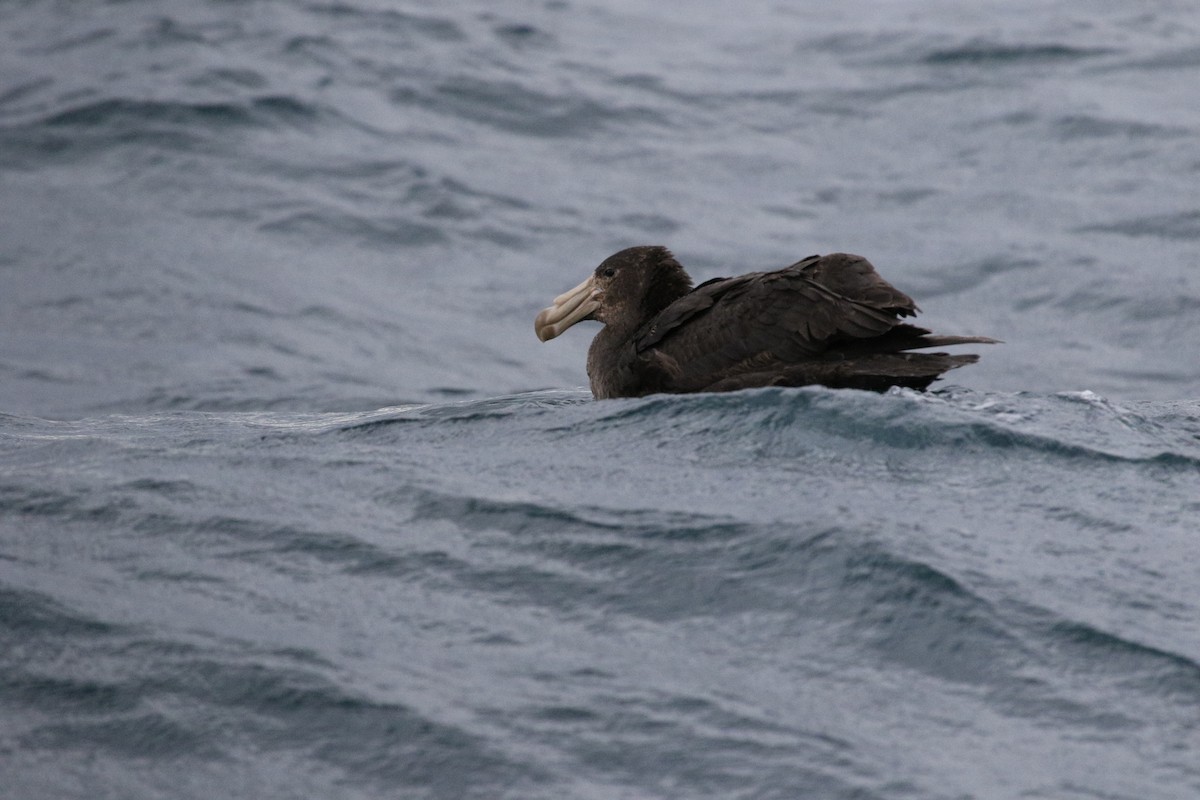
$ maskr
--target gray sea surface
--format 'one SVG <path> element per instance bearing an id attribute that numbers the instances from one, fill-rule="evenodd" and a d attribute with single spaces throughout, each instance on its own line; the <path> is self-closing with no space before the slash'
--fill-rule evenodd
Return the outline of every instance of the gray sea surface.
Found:
<path id="1" fill-rule="evenodd" d="M 285 2 L 281 0 L 16 0 L 0 5 L 0 798 L 1000 798 L 1186 800 L 1200 796 L 1200 56 L 1200 8 L 1190 2 L 691 2 Z M 814 252 L 859 252 L 920 304 L 935 331 L 1003 339 L 927 393 L 786 389 L 594 402 L 585 386 L 589 322 L 544 345 L 532 334 L 533 315 L 614 251 L 634 244 L 667 244 L 697 280 L 787 265 Z"/>

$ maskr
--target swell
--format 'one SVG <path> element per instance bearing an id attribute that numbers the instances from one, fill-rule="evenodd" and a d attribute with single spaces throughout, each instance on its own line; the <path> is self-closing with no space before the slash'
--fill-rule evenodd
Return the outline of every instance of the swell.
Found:
<path id="1" fill-rule="evenodd" d="M 451 424 L 481 422 L 519 416 L 539 415 L 546 411 L 589 404 L 590 394 L 557 390 L 544 390 L 477 400 L 435 404 L 425 404 L 364 414 L 358 418 L 337 426 L 336 431 L 343 434 L 377 436 L 399 426 L 414 425 L 436 429 Z"/>
<path id="2" fill-rule="evenodd" d="M 0 417 L 9 440 L 135 440 L 148 449 L 169 446 L 226 466 L 312 471 L 321 508 L 342 507 L 347 513 L 320 520 L 300 492 L 248 497 L 241 486 L 213 495 L 203 476 L 153 472 L 82 490 L 68 481 L 36 490 L 6 473 L 5 516 L 51 530 L 71 525 L 130 536 L 139 549 L 184 550 L 186 570 L 163 569 L 158 558 L 138 563 L 122 575 L 241 604 L 255 602 L 275 581 L 310 586 L 323 578 L 364 591 L 394 585 L 491 609 L 531 611 L 538 633 L 481 631 L 478 641 L 509 653 L 536 646 L 544 629 L 602 637 L 664 630 L 690 645 L 719 631 L 733 660 L 788 658 L 789 676 L 849 669 L 971 696 L 999 715 L 1067 728 L 1083 738 L 1133 735 L 1154 718 L 1183 734 L 1200 701 L 1200 669 L 1194 652 L 1056 608 L 1014 602 L 1004 579 L 957 565 L 952 543 L 915 524 L 823 518 L 813 509 L 772 521 L 745 502 L 723 514 L 663 510 L 652 495 L 600 507 L 542 488 L 537 479 L 554 445 L 602 449 L 656 436 L 684 451 L 751 445 L 734 456 L 743 471 L 759 468 L 756 449 L 798 453 L 823 435 L 832 451 L 854 444 L 932 450 L 935 458 L 967 445 L 982 454 L 1016 453 L 1016 463 L 1107 457 L 1048 449 L 1037 437 L 1128 453 L 1129 443 L 1160 442 L 1164 430 L 1191 436 L 1197 415 L 1189 404 L 1123 409 L 1092 395 L 1052 396 L 863 394 L 812 389 L 594 403 L 581 392 L 545 392 L 344 415 L 168 414 L 54 425 Z M 0 593 L 0 635 L 23 646 L 76 654 L 65 669 L 57 659 L 16 663 L 13 647 L 2 648 L 4 705 L 32 712 L 16 727 L 16 740 L 30 753 L 156 753 L 170 759 L 228 763 L 245 741 L 266 754 L 288 754 L 335 772 L 346 784 L 420 790 L 433 797 L 483 796 L 477 786 L 539 785 L 550 778 L 493 744 L 477 723 L 428 711 L 416 690 L 360 690 L 355 671 L 303 653 L 281 653 L 201 635 L 201 644 L 111 624 L 44 596 L 9 589 Z M 725 781 L 747 764 L 777 769 L 796 752 L 816 754 L 798 766 L 807 785 L 830 786 L 846 776 L 817 758 L 865 758 L 792 723 L 693 687 L 628 687 L 589 672 L 579 695 L 540 691 L 471 713 L 594 772 L 636 780 L 663 759 L 674 759 L 701 783 Z M 490 493 L 468 474 L 438 480 L 448 441 L 465 442 L 467 453 L 506 450 L 505 468 L 524 470 L 519 481 L 492 483 Z M 991 442 L 971 426 L 1034 433 L 1033 438 Z M 337 471 L 352 457 L 367 463 L 367 470 Z M 334 496 L 351 484 L 352 512 Z M 712 749 L 725 766 L 695 755 Z M 31 719 L 42 711 L 64 716 L 51 721 Z M 853 796 L 844 784 L 829 794 Z"/>
<path id="3" fill-rule="evenodd" d="M 760 526 L 709 515 L 668 513 L 655 509 L 595 509 L 422 491 L 406 495 L 410 525 L 421 527 L 436 522 L 467 530 L 482 551 L 445 572 L 461 592 L 488 594 L 500 602 L 541 607 L 553 613 L 610 620 L 634 618 L 662 624 L 753 616 L 764 641 L 799 630 L 835 630 L 840 647 L 852 646 L 886 672 L 908 671 L 969 688 L 1006 715 L 1051 719 L 1097 730 L 1140 727 L 1134 701 L 1191 706 L 1200 703 L 1200 664 L 1184 650 L 1172 651 L 1046 608 L 1014 602 L 986 576 L 963 576 L 937 560 L 903 554 L 871 530 L 799 520 Z M 1123 700 L 1107 710 L 1098 706 L 1094 691 Z"/>
<path id="4" fill-rule="evenodd" d="M 1041 44 L 1007 44 L 984 40 L 977 40 L 959 45 L 931 51 L 922 60 L 929 65 L 954 65 L 963 64 L 988 68 L 1015 65 L 1081 61 L 1088 60 L 1118 52 L 1109 48 L 1088 48 L 1053 42 Z"/>
<path id="5" fill-rule="evenodd" d="M 557 94 L 526 86 L 514 81 L 504 82 L 486 81 L 467 76 L 460 76 L 440 83 L 431 89 L 410 87 L 392 92 L 392 103 L 403 106 L 414 105 L 424 109 L 517 134 L 549 138 L 594 136 L 603 131 L 618 128 L 646 126 L 666 127 L 667 121 L 659 112 L 645 106 L 615 106 L 577 93 Z"/>
<path id="6" fill-rule="evenodd" d="M 35 167 L 46 159 L 79 157 L 120 147 L 152 147 L 170 150 L 197 151 L 213 147 L 224 136 L 238 131 L 307 128 L 319 122 L 326 112 L 320 107 L 289 95 L 268 95 L 250 97 L 242 101 L 202 102 L 171 101 L 115 97 L 80 103 L 0 128 L 0 144 L 5 154 L 2 158 L 4 165 L 20 168 Z"/>
<path id="7" fill-rule="evenodd" d="M 15 642 L 26 636 L 58 636 L 87 638 L 111 636 L 122 632 L 123 627 L 101 621 L 69 609 L 50 596 L 37 592 L 0 586 L 0 631 L 5 638 L 11 638 L 9 642 Z"/>
<path id="8" fill-rule="evenodd" d="M 1137 641 L 1133 638 L 1111 632 L 1085 622 L 1047 615 L 1037 629 L 1043 639 L 1046 651 L 1064 654 L 1084 672 L 1132 686 L 1147 694 L 1156 695 L 1171 701 L 1194 705 L 1200 700 L 1200 662 L 1196 656 L 1172 651 Z"/>
<path id="9" fill-rule="evenodd" d="M 867 646 L 881 664 L 915 670 L 948 680 L 987 687 L 1005 670 L 1015 671 L 1026 646 L 994 604 L 960 580 L 926 562 L 900 557 L 875 540 L 868 531 L 795 522 L 771 527 L 697 514 L 666 513 L 653 509 L 606 510 L 556 507 L 532 502 L 509 502 L 423 491 L 416 494 L 412 525 L 441 521 L 490 537 L 497 546 L 473 568 L 462 564 L 456 579 L 462 590 L 497 595 L 505 601 L 541 606 L 558 613 L 583 613 L 601 618 L 635 617 L 660 624 L 753 614 L 769 632 L 776 623 L 788 630 L 816 625 L 844 627 L 851 639 Z M 533 555 L 532 563 L 495 555 L 501 541 L 505 552 Z"/>
<path id="10" fill-rule="evenodd" d="M 480 796 L 472 788 L 474 781 L 504 785 L 528 775 L 528 770 L 493 751 L 486 741 L 456 725 L 441 723 L 402 703 L 374 700 L 322 675 L 320 669 L 303 669 L 272 659 L 238 661 L 201 655 L 182 659 L 176 658 L 151 664 L 156 678 L 148 694 L 174 698 L 184 703 L 213 708 L 218 716 L 239 720 L 242 727 L 258 728 L 259 738 L 269 749 L 301 751 L 342 771 L 348 784 L 426 787 L 437 786 L 436 796 Z"/>
<path id="11" fill-rule="evenodd" d="M 216 130 L 232 126 L 259 126 L 270 127 L 286 122 L 310 121 L 318 116 L 318 109 L 291 96 L 268 95 L 249 99 L 244 102 L 191 103 L 179 101 L 161 101 L 112 98 L 67 108 L 44 117 L 38 124 L 50 128 L 93 128 L 134 129 L 143 125 L 164 123 L 187 129 L 195 127 Z"/>
<path id="12" fill-rule="evenodd" d="M 460 559 L 447 574 L 464 592 L 481 592 L 508 601 L 544 607 L 558 613 L 620 613 L 659 621 L 753 610 L 756 596 L 705 556 L 726 551 L 732 544 L 752 534 L 753 527 L 735 519 L 649 509 L 620 509 L 565 506 L 528 501 L 508 501 L 422 489 L 407 489 L 390 500 L 409 511 L 408 525 L 422 529 L 433 522 L 455 527 L 480 546 L 470 558 Z M 677 582 L 689 587 L 683 593 L 674 589 Z"/>
<path id="13" fill-rule="evenodd" d="M 1080 227 L 1076 229 L 1079 233 L 1096 233 L 1111 234 L 1134 238 L 1149 237 L 1187 241 L 1200 240 L 1200 212 L 1190 210 L 1177 213 L 1142 217 Z"/>
<path id="14" fill-rule="evenodd" d="M 0 651 L 0 705 L 21 711 L 9 716 L 7 733 L 24 753 L 110 755 L 130 759 L 230 763 L 248 738 L 265 753 L 294 754 L 339 772 L 342 785 L 414 789 L 432 797 L 483 797 L 479 786 L 511 786 L 538 780 L 538 768 L 508 760 L 477 733 L 427 715 L 405 703 L 357 691 L 326 662 L 307 651 L 268 650 L 243 642 L 234 647 L 215 641 L 182 642 L 92 620 L 36 593 L 0 589 L 0 641 L 14 628 L 21 636 Z M 22 659 L 20 653 L 61 651 L 60 658 Z"/>
<path id="15" fill-rule="evenodd" d="M 722 395 L 658 396 L 640 400 L 605 402 L 594 416 L 550 429 L 565 434 L 591 434 L 615 431 L 671 431 L 712 436 L 729 443 L 765 442 L 778 452 L 802 448 L 807 438 L 818 432 L 849 440 L 870 442 L 896 449 L 963 448 L 1104 463 L 1132 463 L 1186 470 L 1200 469 L 1200 449 L 1194 437 L 1181 435 L 1140 414 L 1120 408 L 1090 394 L 1052 396 L 974 396 L 967 392 L 923 394 L 900 392 L 877 395 L 858 392 L 807 388 L 798 390 L 768 389 Z"/>
<path id="16" fill-rule="evenodd" d="M 1102 728 L 1141 725 L 1131 709 L 1098 709 L 1087 688 L 1108 689 L 1115 697 L 1128 690 L 1163 702 L 1193 705 L 1200 701 L 1200 664 L 1191 656 L 1149 645 L 1048 609 L 1010 603 L 935 564 L 869 545 L 840 554 L 832 564 L 826 559 L 824 567 L 841 575 L 836 598 L 837 613 L 851 616 L 863 635 L 889 664 L 898 664 L 951 681 L 977 685 L 1006 713 L 1024 716 L 1071 716 L 1073 723 Z M 1083 676 L 1084 680 L 1060 681 L 1063 674 Z"/>

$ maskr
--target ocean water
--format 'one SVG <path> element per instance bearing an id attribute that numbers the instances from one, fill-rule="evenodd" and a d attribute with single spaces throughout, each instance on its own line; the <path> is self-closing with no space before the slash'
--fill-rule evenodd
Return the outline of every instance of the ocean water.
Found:
<path id="1" fill-rule="evenodd" d="M 1136 800 L 1200 797 L 1200 108 L 1200 12 L 1192 3 L 695 2 L 683 10 L 641 0 L 497 2 L 15 1 L 0 6 L 0 798 L 1082 798 Z M 665 243 L 700 281 L 838 250 L 861 253 L 922 306 L 934 330 L 1004 339 L 926 394 L 790 389 L 594 402 L 584 386 L 589 324 L 543 345 L 532 334 L 533 315 L 617 248 Z"/>

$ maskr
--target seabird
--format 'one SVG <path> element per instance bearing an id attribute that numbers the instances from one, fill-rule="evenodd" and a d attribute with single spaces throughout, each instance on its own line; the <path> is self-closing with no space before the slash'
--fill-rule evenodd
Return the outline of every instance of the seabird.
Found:
<path id="1" fill-rule="evenodd" d="M 586 365 L 592 392 L 597 399 L 643 396 L 654 393 L 721 392 L 755 387 L 812 385 L 884 391 L 894 385 L 922 390 L 948 370 L 978 361 L 976 354 L 916 353 L 908 351 L 970 343 L 996 343 L 994 339 L 978 336 L 942 336 L 900 320 L 920 312 L 912 299 L 883 280 L 864 257 L 842 253 L 809 257 L 783 269 L 710 280 L 694 288 L 688 274 L 665 246 L 640 246 L 622 250 L 605 259 L 585 281 L 555 299 L 535 320 L 535 332 L 541 341 L 553 339 L 580 321 L 595 320 L 604 324 L 590 346 Z"/>

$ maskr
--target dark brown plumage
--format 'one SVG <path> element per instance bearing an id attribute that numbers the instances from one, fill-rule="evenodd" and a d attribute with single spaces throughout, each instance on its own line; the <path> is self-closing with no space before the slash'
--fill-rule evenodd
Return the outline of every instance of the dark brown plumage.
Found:
<path id="1" fill-rule="evenodd" d="M 690 277 L 665 247 L 645 246 L 625 249 L 607 258 L 584 283 L 559 297 L 536 317 L 535 332 L 545 342 L 581 320 L 592 319 L 605 323 L 589 349 L 587 370 L 596 399 L 666 393 L 725 391 L 764 386 L 798 386 L 811 384 L 882 391 L 894 385 L 923 389 L 946 371 L 979 360 L 975 354 L 914 353 L 910 350 L 970 343 L 994 343 L 994 339 L 972 336 L 939 336 L 900 320 L 919 313 L 914 301 L 882 279 L 864 257 L 840 253 L 810 257 L 781 270 L 708 281 L 693 289 Z"/>

